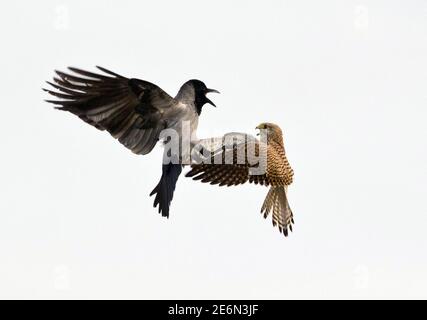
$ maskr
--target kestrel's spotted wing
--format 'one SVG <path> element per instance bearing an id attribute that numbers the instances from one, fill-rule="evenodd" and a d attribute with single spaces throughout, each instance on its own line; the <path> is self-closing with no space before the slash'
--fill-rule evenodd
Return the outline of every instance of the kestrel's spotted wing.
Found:
<path id="1" fill-rule="evenodd" d="M 223 142 L 222 147 L 213 152 L 209 159 L 205 160 L 201 163 L 193 164 L 191 170 L 185 175 L 196 180 L 200 180 L 204 183 L 217 184 L 220 186 L 229 186 L 242 184 L 247 182 L 269 186 L 286 186 L 292 183 L 293 175 L 293 171 L 285 155 L 283 147 L 276 143 L 271 142 L 266 144 L 247 134 L 244 140 L 240 139 L 237 144 L 227 144 Z M 255 168 L 264 168 L 266 170 L 258 170 L 263 174 L 256 174 Z M 227 135 L 233 135 L 233 133 Z"/>

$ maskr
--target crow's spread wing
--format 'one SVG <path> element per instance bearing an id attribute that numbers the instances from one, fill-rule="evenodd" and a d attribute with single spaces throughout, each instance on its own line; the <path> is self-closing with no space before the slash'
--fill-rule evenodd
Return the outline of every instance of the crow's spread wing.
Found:
<path id="1" fill-rule="evenodd" d="M 56 71 L 57 77 L 54 78 L 54 83 L 48 82 L 55 90 L 44 90 L 61 100 L 47 100 L 48 102 L 59 105 L 58 109 L 71 112 L 86 122 L 99 129 L 107 131 L 122 144 L 136 154 L 147 154 L 153 149 L 158 140 L 160 132 L 167 126 L 163 116 L 163 111 L 174 106 L 175 100 L 155 84 L 142 80 L 126 78 L 103 68 L 98 67 L 104 74 L 94 73 L 75 68 L 69 68 L 72 74 Z"/>

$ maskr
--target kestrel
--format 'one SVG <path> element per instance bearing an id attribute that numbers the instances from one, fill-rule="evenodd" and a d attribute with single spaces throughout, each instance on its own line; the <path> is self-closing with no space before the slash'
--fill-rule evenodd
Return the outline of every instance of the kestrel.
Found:
<path id="1" fill-rule="evenodd" d="M 204 183 L 216 184 L 220 186 L 233 186 L 243 184 L 248 182 L 271 187 L 260 210 L 266 219 L 271 211 L 273 226 L 278 226 L 280 232 L 287 236 L 288 230 L 292 231 L 293 218 L 293 214 L 287 199 L 287 188 L 293 181 L 294 172 L 289 163 L 285 153 L 282 131 L 278 125 L 271 123 L 263 123 L 255 128 L 260 129 L 263 134 L 266 133 L 267 137 L 266 141 L 261 141 L 253 137 L 244 141 L 233 145 L 228 149 L 223 147 L 210 155 L 209 161 L 205 161 L 201 163 L 192 164 L 191 169 L 186 175 L 194 180 L 199 180 Z M 258 170 L 263 164 L 265 169 L 261 172 L 255 172 L 254 168 L 258 166 Z M 261 157 L 263 152 L 266 157 Z"/>
<path id="2" fill-rule="evenodd" d="M 173 98 L 156 85 L 146 81 L 134 78 L 130 79 L 103 68 L 97 66 L 104 74 L 95 73 L 75 68 L 69 68 L 72 74 L 56 71 L 55 83 L 48 82 L 56 91 L 44 89 L 48 93 L 60 99 L 46 101 L 61 106 L 56 109 L 68 111 L 98 129 L 107 131 L 122 144 L 136 154 L 141 155 L 148 154 L 160 139 L 162 131 L 166 129 L 172 129 L 179 134 L 180 144 L 184 138 L 181 135 L 184 123 L 189 126 L 190 132 L 186 136 L 190 143 L 197 141 L 196 132 L 198 125 L 198 119 L 205 104 L 216 105 L 206 97 L 207 93 L 219 91 L 212 89 L 208 89 L 201 80 L 189 80 L 182 85 L 177 95 Z M 159 212 L 164 216 L 169 217 L 169 207 L 172 200 L 176 184 L 182 169 L 180 162 L 181 154 L 175 154 L 176 162 L 162 165 L 162 176 L 158 184 L 150 195 L 156 195 L 153 207 L 159 206 Z"/>

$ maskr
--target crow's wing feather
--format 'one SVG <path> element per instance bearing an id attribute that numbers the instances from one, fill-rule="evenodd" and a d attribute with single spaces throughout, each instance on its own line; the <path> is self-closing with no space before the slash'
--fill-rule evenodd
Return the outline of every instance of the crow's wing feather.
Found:
<path id="1" fill-rule="evenodd" d="M 165 122 L 162 116 L 162 111 L 173 106 L 175 102 L 173 98 L 157 86 L 147 81 L 136 79 L 129 79 L 103 68 L 98 67 L 105 75 L 69 67 L 72 74 L 56 71 L 57 77 L 53 78 L 55 83 L 48 82 L 56 91 L 44 89 L 54 97 L 60 98 L 60 100 L 47 100 L 48 102 L 59 105 L 58 109 L 71 112 L 89 124 L 101 130 L 106 130 L 121 143 L 136 154 L 148 154 L 156 144 L 160 133 L 165 127 Z"/>

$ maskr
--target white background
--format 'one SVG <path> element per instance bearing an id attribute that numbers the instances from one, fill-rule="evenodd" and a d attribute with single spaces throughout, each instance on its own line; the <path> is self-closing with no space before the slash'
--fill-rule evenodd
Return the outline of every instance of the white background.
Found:
<path id="1" fill-rule="evenodd" d="M 401 298 L 427 298 L 426 118 L 427 114 L 427 1 L 212 1 L 98 1 L 3 1 L 0 10 L 1 58 L 0 277 L 0 298 Z M 149 80 L 174 95 L 184 81 L 197 77 L 223 94 L 210 96 L 219 108 L 205 107 L 199 126 L 199 137 L 215 136 L 232 130 L 253 133 L 256 125 L 264 121 L 276 122 L 283 128 L 288 156 L 295 171 L 295 181 L 288 193 L 295 216 L 295 231 L 286 239 L 258 213 L 268 189 L 253 185 L 224 189 L 194 182 L 181 176 L 168 220 L 157 214 L 148 195 L 161 176 L 161 147 L 145 157 L 134 155 L 109 136 L 42 101 L 48 97 L 41 91 L 44 81 L 52 79 L 54 69 L 64 69 L 70 65 L 92 70 L 98 64 L 124 75 Z"/>

